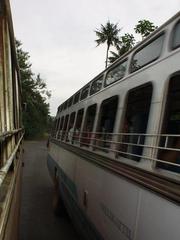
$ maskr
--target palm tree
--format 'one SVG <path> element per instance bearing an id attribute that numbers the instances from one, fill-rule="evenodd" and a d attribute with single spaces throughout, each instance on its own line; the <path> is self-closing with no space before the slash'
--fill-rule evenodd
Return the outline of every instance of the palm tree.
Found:
<path id="1" fill-rule="evenodd" d="M 106 59 L 105 64 L 105 68 L 107 68 L 108 60 L 108 55 L 110 46 L 114 46 L 116 47 L 119 43 L 120 42 L 118 34 L 119 33 L 121 29 L 118 28 L 118 24 L 109 23 L 111 22 L 109 21 L 108 21 L 105 26 L 101 24 L 101 28 L 100 29 L 96 29 L 95 32 L 98 38 L 95 41 L 97 44 L 98 47 L 100 44 L 107 43 Z"/>
<path id="2" fill-rule="evenodd" d="M 136 33 L 137 33 L 141 34 L 142 38 L 142 39 L 146 37 L 152 32 L 156 29 L 157 29 L 157 26 L 153 25 L 155 24 L 153 23 L 148 20 L 141 20 L 139 22 L 138 20 L 138 24 L 135 27 L 134 29 Z"/>
<path id="3" fill-rule="evenodd" d="M 109 62 L 112 63 L 125 53 L 129 51 L 131 49 L 132 49 L 135 44 L 135 39 L 133 35 L 128 33 L 125 33 L 120 39 L 120 43 L 118 44 L 116 48 L 118 52 L 117 53 L 112 51 L 111 52 L 112 56 L 109 57 Z"/>

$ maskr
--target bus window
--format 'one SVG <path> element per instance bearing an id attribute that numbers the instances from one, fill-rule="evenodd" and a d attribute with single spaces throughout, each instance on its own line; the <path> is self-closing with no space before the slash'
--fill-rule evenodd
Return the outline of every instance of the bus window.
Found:
<path id="1" fill-rule="evenodd" d="M 149 43 L 135 53 L 132 59 L 131 63 L 131 67 L 130 72 L 132 72 L 136 71 L 141 68 L 150 63 L 158 59 L 161 53 L 162 47 L 163 46 L 164 34 L 161 34 L 161 35 L 157 37 Z"/>
<path id="2" fill-rule="evenodd" d="M 71 107 L 73 101 L 73 97 L 71 97 L 68 101 L 68 107 Z"/>
<path id="3" fill-rule="evenodd" d="M 167 98 L 166 108 L 163 123 L 162 130 L 162 134 L 164 134 L 167 136 L 162 136 L 160 140 L 160 147 L 165 148 L 169 148 L 180 149 L 180 75 L 177 75 L 173 77 L 170 81 Z M 174 166 L 167 163 L 158 163 L 157 166 L 158 167 L 171 171 L 177 172 L 180 173 L 180 151 L 172 150 L 165 150 L 161 149 L 158 154 L 158 158 L 165 161 L 179 164 L 179 166 Z"/>
<path id="4" fill-rule="evenodd" d="M 58 121 L 57 117 L 54 121 L 53 128 L 53 134 L 52 132 L 54 138 L 56 135 L 57 126 L 58 122 Z"/>
<path id="5" fill-rule="evenodd" d="M 67 133 L 67 127 L 69 116 L 70 115 L 66 115 L 63 128 L 62 133 L 62 139 L 60 140 L 64 140 Z"/>
<path id="6" fill-rule="evenodd" d="M 73 134 L 74 130 L 73 125 L 74 127 L 75 113 L 74 111 L 73 113 L 71 113 L 68 127 L 67 131 L 67 135 L 66 140 L 71 143 L 72 143 Z"/>
<path id="7" fill-rule="evenodd" d="M 124 77 L 127 65 L 127 59 L 125 60 L 116 66 L 111 70 L 107 73 L 105 81 L 105 86 L 107 86 L 123 78 Z"/>
<path id="8" fill-rule="evenodd" d="M 84 145 L 89 146 L 91 140 L 92 132 L 94 124 L 95 117 L 96 113 L 96 104 L 93 105 L 89 107 L 88 107 L 85 119 L 84 128 L 83 126 L 83 131 L 81 139 L 81 143 Z"/>
<path id="9" fill-rule="evenodd" d="M 62 112 L 64 108 L 63 104 L 61 104 L 60 107 L 60 112 Z"/>
<path id="10" fill-rule="evenodd" d="M 179 47 L 180 47 L 180 21 L 178 21 L 178 22 L 175 26 L 173 33 L 172 40 L 172 48 L 175 49 Z"/>
<path id="11" fill-rule="evenodd" d="M 79 141 L 79 137 L 81 129 L 82 122 L 84 113 L 84 109 L 80 109 L 77 114 L 77 116 L 74 128 L 73 143 L 78 143 Z"/>
<path id="12" fill-rule="evenodd" d="M 121 131 L 123 133 L 125 133 L 122 138 L 123 143 L 121 147 L 121 151 L 129 153 L 130 154 L 122 154 L 122 157 L 123 156 L 136 161 L 140 160 L 140 157 L 142 154 L 143 147 L 137 145 L 139 144 L 143 145 L 145 139 L 143 134 L 145 134 L 147 126 L 150 107 L 151 102 L 152 90 L 152 86 L 153 85 L 149 84 L 148 85 L 144 85 L 137 88 L 133 90 L 130 90 L 127 100 L 127 106 L 123 127 Z"/>
<path id="13" fill-rule="evenodd" d="M 100 146 L 104 148 L 109 148 L 110 146 L 109 140 L 110 142 L 112 139 L 112 134 L 114 127 L 116 114 L 117 110 L 118 102 L 118 96 L 114 96 L 110 98 L 103 101 L 101 105 L 99 118 L 99 122 L 97 130 L 96 138 L 98 139 L 96 143 L 96 145 Z"/>
<path id="14" fill-rule="evenodd" d="M 56 128 L 55 133 L 56 139 L 58 135 L 58 131 L 60 123 L 60 118 L 58 118 Z"/>
<path id="15" fill-rule="evenodd" d="M 90 95 L 91 95 L 101 90 L 103 80 L 103 76 L 99 77 L 98 79 L 94 80 L 91 86 Z"/>
<path id="16" fill-rule="evenodd" d="M 61 117 L 60 125 L 57 138 L 60 139 L 62 138 L 62 130 L 64 121 L 64 117 L 65 116 Z"/>
<path id="17" fill-rule="evenodd" d="M 78 92 L 77 94 L 76 92 L 73 103 L 74 104 L 78 103 L 80 95 L 80 92 Z"/>
<path id="18" fill-rule="evenodd" d="M 80 100 L 82 100 L 86 98 L 87 98 L 89 91 L 90 85 L 89 85 L 84 88 L 82 90 L 81 96 Z"/>
<path id="19" fill-rule="evenodd" d="M 66 110 L 67 109 L 67 105 L 68 101 L 64 102 L 63 106 L 63 110 Z"/>

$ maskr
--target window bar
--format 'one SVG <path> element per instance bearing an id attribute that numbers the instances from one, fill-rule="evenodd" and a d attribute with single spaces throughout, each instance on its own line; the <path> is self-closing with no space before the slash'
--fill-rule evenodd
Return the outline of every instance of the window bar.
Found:
<path id="1" fill-rule="evenodd" d="M 165 142 L 164 147 L 167 148 L 168 142 L 168 136 L 165 137 Z"/>

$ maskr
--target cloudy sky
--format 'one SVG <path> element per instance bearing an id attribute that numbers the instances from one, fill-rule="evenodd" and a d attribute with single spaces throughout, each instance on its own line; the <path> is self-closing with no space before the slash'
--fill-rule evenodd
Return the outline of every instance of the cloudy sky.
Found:
<path id="1" fill-rule="evenodd" d="M 100 24 L 104 24 L 109 20 L 114 23 L 118 23 L 122 29 L 121 34 L 128 32 L 134 34 L 134 27 L 140 19 L 147 19 L 159 26 L 180 10 L 180 0 L 160 0 L 156 1 L 138 0 L 33 0 L 29 1 L 21 0 L 10 0 L 11 4 L 14 25 L 15 35 L 23 44 L 23 49 L 30 53 L 33 72 L 41 74 L 42 78 L 46 81 L 48 88 L 52 92 L 52 96 L 50 100 L 50 106 L 51 114 L 55 115 L 58 106 L 86 83 L 93 78 L 104 69 L 105 61 L 105 46 L 96 47 L 94 40 L 96 39 L 94 30 L 100 27 Z"/>

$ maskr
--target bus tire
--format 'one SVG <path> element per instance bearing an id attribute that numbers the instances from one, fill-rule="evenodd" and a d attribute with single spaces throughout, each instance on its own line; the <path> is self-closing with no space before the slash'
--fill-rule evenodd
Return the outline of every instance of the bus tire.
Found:
<path id="1" fill-rule="evenodd" d="M 64 216 L 65 212 L 65 209 L 64 204 L 61 198 L 59 191 L 59 183 L 57 178 L 55 178 L 54 181 L 54 188 L 53 199 L 52 203 L 54 215 L 57 216 Z"/>

